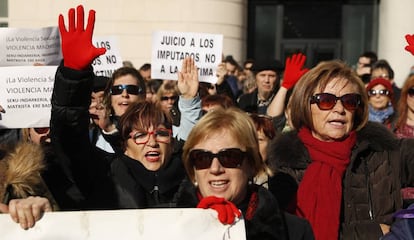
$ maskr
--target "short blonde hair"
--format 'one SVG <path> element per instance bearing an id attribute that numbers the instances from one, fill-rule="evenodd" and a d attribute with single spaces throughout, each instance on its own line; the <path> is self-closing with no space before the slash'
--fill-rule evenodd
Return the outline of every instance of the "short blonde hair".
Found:
<path id="1" fill-rule="evenodd" d="M 204 115 L 198 123 L 193 127 L 183 148 L 183 162 L 188 175 L 192 181 L 194 181 L 195 175 L 193 163 L 189 159 L 189 154 L 193 147 L 205 139 L 208 134 L 220 132 L 224 130 L 227 130 L 239 144 L 246 147 L 246 151 L 248 154 L 247 160 L 251 171 L 251 178 L 264 171 L 264 165 L 259 152 L 258 139 L 255 125 L 246 112 L 234 107 L 231 107 L 226 109 L 219 108 Z"/>

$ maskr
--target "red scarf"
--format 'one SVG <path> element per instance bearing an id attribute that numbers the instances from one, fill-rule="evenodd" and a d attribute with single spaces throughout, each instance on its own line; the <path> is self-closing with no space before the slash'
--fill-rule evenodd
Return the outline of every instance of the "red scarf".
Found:
<path id="1" fill-rule="evenodd" d="M 339 226 L 342 195 L 342 177 L 350 161 L 351 150 L 356 141 L 356 135 L 355 131 L 351 132 L 349 136 L 342 141 L 324 142 L 314 138 L 311 132 L 308 128 L 301 128 L 298 134 L 299 137 L 309 152 L 312 163 L 307 167 L 302 180 L 299 185 L 297 193 L 297 203 L 296 214 L 307 219 L 311 224 L 316 240 L 327 240 L 338 239 Z"/>

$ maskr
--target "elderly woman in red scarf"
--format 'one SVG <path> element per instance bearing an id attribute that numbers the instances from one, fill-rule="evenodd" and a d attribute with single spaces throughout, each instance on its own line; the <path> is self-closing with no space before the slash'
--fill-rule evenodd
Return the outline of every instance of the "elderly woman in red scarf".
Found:
<path id="1" fill-rule="evenodd" d="M 414 186 L 414 140 L 400 141 L 381 124 L 368 122 L 368 97 L 363 83 L 348 66 L 339 61 L 327 61 L 319 64 L 304 75 L 294 88 L 290 102 L 290 117 L 295 130 L 284 134 L 272 141 L 268 150 L 268 161 L 272 168 L 281 174 L 288 174 L 297 184 L 297 191 L 286 191 L 286 184 L 280 181 L 268 186 L 271 191 L 285 190 L 286 192 L 293 192 L 290 205 L 296 214 L 305 218 L 310 222 L 317 240 L 348 239 L 377 239 L 387 232 L 392 221 L 392 214 L 402 206 L 401 187 Z"/>

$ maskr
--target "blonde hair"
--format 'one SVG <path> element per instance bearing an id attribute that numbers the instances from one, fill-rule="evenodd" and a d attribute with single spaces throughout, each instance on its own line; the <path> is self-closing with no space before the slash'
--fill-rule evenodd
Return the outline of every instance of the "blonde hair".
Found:
<path id="1" fill-rule="evenodd" d="M 195 145 L 203 141 L 208 134 L 220 132 L 224 130 L 228 131 L 239 144 L 246 147 L 246 151 L 248 154 L 247 161 L 251 170 L 251 178 L 265 171 L 265 167 L 259 152 L 258 139 L 255 125 L 246 112 L 234 107 L 232 107 L 225 109 L 220 108 L 208 113 L 193 127 L 183 148 L 183 162 L 188 175 L 193 182 L 195 174 L 193 163 L 189 161 L 189 154 Z"/>

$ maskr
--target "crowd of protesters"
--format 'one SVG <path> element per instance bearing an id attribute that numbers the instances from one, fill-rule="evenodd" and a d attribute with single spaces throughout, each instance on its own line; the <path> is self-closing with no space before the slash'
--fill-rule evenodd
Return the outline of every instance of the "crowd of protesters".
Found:
<path id="1" fill-rule="evenodd" d="M 232 225 L 239 217 L 245 220 L 247 239 L 378 239 L 392 236 L 396 231 L 394 214 L 400 210 L 413 212 L 409 206 L 414 201 L 414 75 L 408 76 L 400 90 L 394 82 L 394 73 L 389 63 L 372 52 L 361 53 L 355 69 L 340 60 L 323 61 L 309 69 L 305 67 L 306 56 L 298 52 L 281 61 L 273 59 L 248 59 L 241 65 L 231 56 L 226 56 L 217 67 L 217 83 L 199 82 L 196 62 L 190 58 L 183 59 L 177 81 L 150 78 L 151 64 L 146 63 L 136 70 L 130 62 L 114 72 L 111 78 L 94 76 L 91 64 L 95 58 L 105 53 L 105 49 L 92 46 L 95 12 L 90 10 L 85 30 L 83 6 L 69 10 L 67 24 L 63 15 L 58 16 L 63 59 L 56 72 L 52 101 L 50 128 L 33 128 L 18 130 L 2 130 L 0 149 L 0 195 L 2 199 L 0 212 L 10 213 L 12 219 L 26 229 L 33 227 L 46 211 L 154 208 L 188 207 L 209 208 L 217 211 L 219 222 Z M 414 35 L 407 35 L 407 51 L 414 55 Z"/>

